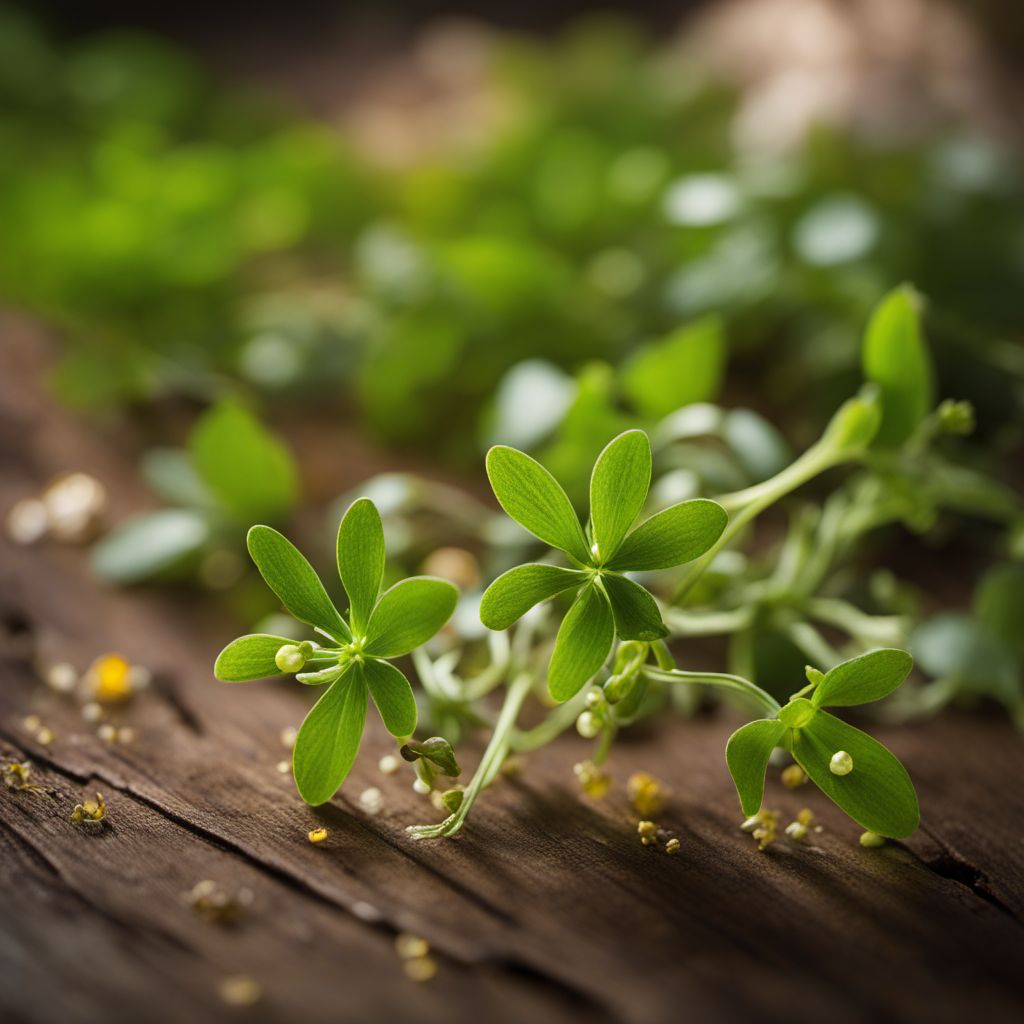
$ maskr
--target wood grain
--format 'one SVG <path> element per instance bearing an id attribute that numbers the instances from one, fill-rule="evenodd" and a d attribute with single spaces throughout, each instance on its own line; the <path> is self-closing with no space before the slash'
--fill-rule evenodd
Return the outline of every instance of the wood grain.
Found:
<path id="1" fill-rule="evenodd" d="M 413 843 L 402 829 L 438 815 L 411 787 L 409 775 L 382 776 L 376 761 L 394 746 L 375 720 L 344 792 L 321 810 L 305 807 L 275 765 L 284 755 L 279 731 L 301 721 L 309 691 L 286 683 L 220 684 L 211 677 L 212 658 L 232 628 L 208 607 L 174 593 L 108 591 L 89 576 L 82 552 L 64 547 L 20 548 L 0 542 L 0 756 L 31 759 L 43 792 L 0 791 L 0 1021 L 218 1021 L 228 1018 L 265 1021 L 708 1021 L 908 1021 L 1019 1020 L 1024 921 L 1024 805 L 1017 784 L 1024 768 L 1023 741 L 1001 717 L 955 716 L 877 734 L 905 760 L 920 789 L 923 825 L 909 841 L 873 851 L 857 846 L 858 830 L 811 788 L 785 791 L 771 772 L 767 801 L 789 819 L 808 804 L 824 828 L 808 846 L 781 840 L 763 854 L 737 827 L 739 812 L 721 751 L 737 720 L 727 712 L 664 723 L 619 744 L 610 764 L 617 781 L 642 768 L 667 781 L 674 794 L 661 822 L 681 835 L 676 858 L 641 846 L 620 785 L 604 802 L 581 797 L 571 769 L 588 748 L 573 736 L 529 757 L 522 775 L 501 779 L 455 841 Z M 50 405 L 36 385 L 37 352 L 23 341 L 10 344 L 15 368 L 0 380 L 1 509 L 32 492 L 58 471 L 86 467 L 114 488 L 118 512 L 145 501 L 127 469 L 129 453 Z M 131 745 L 105 745 L 70 700 L 50 692 L 38 679 L 32 656 L 42 649 L 83 666 L 104 650 L 120 650 L 155 670 L 157 684 L 120 714 L 137 734 Z M 251 908 L 231 927 L 200 920 L 182 897 L 205 877 L 255 894 Z M 392 941 L 404 929 L 428 938 L 440 967 L 432 982 L 407 981 Z M 68 821 L 73 804 L 98 789 L 109 801 L 109 827 L 92 835 Z M 257 978 L 264 996 L 252 1007 L 226 1007 L 217 990 L 232 973 Z M 41 748 L 21 722 L 33 712 L 56 732 L 54 743 Z M 359 810 L 357 795 L 370 784 L 383 790 L 383 809 L 375 816 Z M 329 841 L 313 847 L 305 834 L 322 823 Z M 5 344 L 18 329 L 4 323 Z"/>

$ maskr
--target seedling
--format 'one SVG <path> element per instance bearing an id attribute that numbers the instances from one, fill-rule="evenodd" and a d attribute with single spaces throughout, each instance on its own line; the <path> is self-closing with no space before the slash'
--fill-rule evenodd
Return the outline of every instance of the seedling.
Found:
<path id="1" fill-rule="evenodd" d="M 385 543 L 380 517 L 372 502 L 363 498 L 349 506 L 337 534 L 337 566 L 349 603 L 347 619 L 338 611 L 309 562 L 284 536 L 268 526 L 255 526 L 248 533 L 248 549 L 265 581 L 291 615 L 313 628 L 327 643 L 295 642 L 285 637 L 262 634 L 246 635 L 230 643 L 217 658 L 214 674 L 223 681 L 236 682 L 292 673 L 301 684 L 327 687 L 300 727 L 293 749 L 293 773 L 299 793 L 308 804 L 321 804 L 330 799 L 344 782 L 358 754 L 369 700 L 371 696 L 387 730 L 400 741 L 411 737 L 417 725 L 417 706 L 408 678 L 390 662 L 426 642 L 449 620 L 457 602 L 458 590 L 446 581 L 430 577 L 407 578 L 380 594 L 385 565 Z"/>

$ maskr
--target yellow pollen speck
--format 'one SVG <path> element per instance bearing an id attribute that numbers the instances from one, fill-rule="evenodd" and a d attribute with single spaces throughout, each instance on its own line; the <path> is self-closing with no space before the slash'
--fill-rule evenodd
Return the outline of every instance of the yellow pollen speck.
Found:
<path id="1" fill-rule="evenodd" d="M 799 765 L 794 763 L 787 766 L 781 773 L 781 781 L 786 788 L 793 789 L 805 784 L 809 779 L 803 770 Z"/>
<path id="2" fill-rule="evenodd" d="M 110 653 L 97 658 L 90 667 L 85 677 L 86 686 L 94 699 L 102 703 L 117 703 L 130 698 L 135 692 L 130 662 L 120 654 Z"/>
<path id="3" fill-rule="evenodd" d="M 631 775 L 627 783 L 627 794 L 636 813 L 644 818 L 649 818 L 661 813 L 667 801 L 668 792 L 662 783 L 646 772 L 638 772 Z"/>
<path id="4" fill-rule="evenodd" d="M 677 854 L 680 849 L 680 842 L 678 838 L 670 838 L 665 846 L 665 850 L 666 854 L 673 855 Z"/>
<path id="5" fill-rule="evenodd" d="M 408 932 L 400 932 L 395 939 L 395 949 L 399 958 L 407 960 L 425 957 L 430 951 L 429 943 L 424 938 Z"/>
<path id="6" fill-rule="evenodd" d="M 428 956 L 424 956 L 405 961 L 403 967 L 405 974 L 413 981 L 420 983 L 428 982 L 436 975 L 437 965 L 433 958 Z"/>
<path id="7" fill-rule="evenodd" d="M 328 831 L 325 827 L 320 827 L 309 832 L 307 837 L 309 842 L 313 844 L 319 844 L 328 838 Z"/>
<path id="8" fill-rule="evenodd" d="M 246 975 L 231 975 L 223 979 L 219 986 L 219 993 L 221 998 L 226 1004 L 234 1006 L 246 1006 L 253 1005 L 262 998 L 262 988 L 256 980 Z"/>

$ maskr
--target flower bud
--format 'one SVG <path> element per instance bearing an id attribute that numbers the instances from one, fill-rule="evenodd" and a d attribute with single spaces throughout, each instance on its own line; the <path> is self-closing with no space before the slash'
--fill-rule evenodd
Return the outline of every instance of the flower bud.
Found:
<path id="1" fill-rule="evenodd" d="M 278 668 L 284 673 L 296 673 L 302 670 L 305 664 L 306 658 L 300 647 L 294 644 L 288 644 L 281 647 L 275 655 L 275 662 Z"/>
<path id="2" fill-rule="evenodd" d="M 854 765 L 853 758 L 848 752 L 840 750 L 833 755 L 830 761 L 829 768 L 831 773 L 838 776 L 844 776 L 852 772 Z"/>

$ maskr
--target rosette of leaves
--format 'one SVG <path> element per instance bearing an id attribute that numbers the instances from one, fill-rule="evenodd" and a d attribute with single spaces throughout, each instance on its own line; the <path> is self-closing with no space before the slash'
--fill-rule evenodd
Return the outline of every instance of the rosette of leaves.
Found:
<path id="1" fill-rule="evenodd" d="M 762 804 L 768 760 L 775 746 L 788 750 L 810 779 L 852 819 L 869 831 L 893 838 L 909 836 L 919 825 L 919 807 L 912 781 L 900 761 L 883 744 L 824 710 L 828 707 L 856 706 L 878 700 L 898 688 L 912 669 L 913 660 L 906 651 L 883 648 L 841 663 L 825 674 L 808 669 L 811 685 L 789 700 L 774 717 L 751 722 L 737 730 L 728 740 L 726 757 L 745 815 L 756 815 Z M 842 773 L 835 770 L 833 758 L 844 751 L 852 761 L 852 769 L 844 765 Z"/>
<path id="2" fill-rule="evenodd" d="M 534 459 L 511 447 L 496 446 L 487 453 L 486 468 L 494 493 L 506 513 L 540 540 L 567 555 L 569 568 L 541 562 L 517 566 L 496 579 L 482 596 L 480 619 L 489 629 L 505 630 L 538 603 L 572 590 L 574 599 L 560 626 L 548 670 L 548 686 L 552 697 L 561 702 L 573 696 L 602 667 L 616 639 L 654 642 L 668 635 L 656 602 L 650 592 L 626 576 L 627 572 L 651 571 L 678 566 L 703 554 L 720 538 L 728 518 L 722 506 L 707 499 L 692 499 L 669 507 L 630 529 L 644 506 L 651 480 L 652 460 L 650 444 L 644 431 L 629 430 L 612 439 L 597 459 L 590 479 L 590 520 L 585 531 L 566 494 L 554 477 Z"/>
<path id="3" fill-rule="evenodd" d="M 425 643 L 445 625 L 454 611 L 459 591 L 448 581 L 426 576 L 407 578 L 380 593 L 385 565 L 385 544 L 380 515 L 371 500 L 362 497 L 351 505 L 341 521 L 337 538 L 337 566 L 349 603 L 347 619 L 338 611 L 311 565 L 289 541 L 270 526 L 254 526 L 248 533 L 248 549 L 264 580 L 293 617 L 313 627 L 328 643 L 297 643 L 285 637 L 262 634 L 246 635 L 230 643 L 215 660 L 215 676 L 225 682 L 241 682 L 294 672 L 299 683 L 327 688 L 304 719 L 293 749 L 293 773 L 299 793 L 308 804 L 327 802 L 344 782 L 357 756 L 371 697 L 388 731 L 402 741 L 411 736 L 417 725 L 417 706 L 408 678 L 390 662 Z"/>

